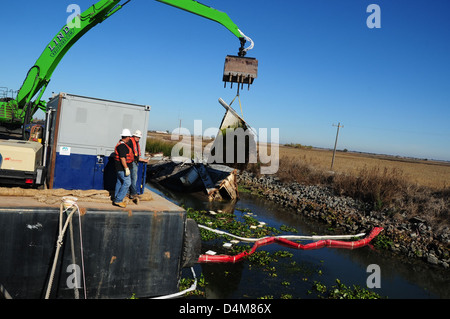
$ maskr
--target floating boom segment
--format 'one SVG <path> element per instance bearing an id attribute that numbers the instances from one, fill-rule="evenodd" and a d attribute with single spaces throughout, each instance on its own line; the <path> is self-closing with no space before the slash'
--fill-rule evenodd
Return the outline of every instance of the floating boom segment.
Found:
<path id="1" fill-rule="evenodd" d="M 277 243 L 284 246 L 301 250 L 313 250 L 327 247 L 336 248 L 353 249 L 363 247 L 370 244 L 370 242 L 384 229 L 381 227 L 375 227 L 366 238 L 355 241 L 343 241 L 328 239 L 309 243 L 305 245 L 295 242 L 294 242 L 282 237 L 268 237 L 262 238 L 256 241 L 250 251 L 245 251 L 235 256 L 225 255 L 201 255 L 198 260 L 198 263 L 234 263 L 240 261 L 255 252 L 259 247 L 275 243 Z"/>

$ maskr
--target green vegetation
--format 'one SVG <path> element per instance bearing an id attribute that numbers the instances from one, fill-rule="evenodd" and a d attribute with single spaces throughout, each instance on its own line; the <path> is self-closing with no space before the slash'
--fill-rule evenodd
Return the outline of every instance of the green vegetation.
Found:
<path id="1" fill-rule="evenodd" d="M 199 278 L 197 280 L 197 289 L 188 293 L 188 296 L 190 296 L 205 297 L 205 288 L 207 285 L 207 283 L 202 273 Z M 195 280 L 192 278 L 181 278 L 180 280 L 179 287 L 180 292 L 189 288 L 193 285 Z"/>
<path id="2" fill-rule="evenodd" d="M 322 299 L 379 299 L 383 297 L 374 292 L 370 290 L 354 285 L 351 287 L 344 285 L 339 279 L 335 279 L 337 284 L 332 286 L 328 288 L 323 284 L 319 282 L 314 282 L 313 288 L 320 293 L 318 297 Z"/>
<path id="3" fill-rule="evenodd" d="M 366 299 L 381 298 L 376 293 L 358 286 L 348 287 L 336 280 L 337 284 L 329 288 L 315 279 L 323 275 L 323 271 L 320 267 L 306 263 L 299 263 L 295 261 L 279 263 L 282 259 L 286 260 L 295 256 L 292 252 L 283 249 L 271 252 L 259 248 L 252 254 L 248 256 L 241 262 L 245 263 L 249 270 L 256 270 L 262 272 L 270 283 L 283 291 L 278 296 L 268 295 L 258 297 L 258 299 L 290 299 L 295 298 L 292 294 L 295 285 L 312 285 L 312 289 L 307 292 L 316 293 L 318 298 L 331 299 Z M 222 213 L 211 214 L 204 210 L 195 210 L 187 207 L 187 217 L 196 220 L 199 224 L 207 226 L 213 229 L 218 229 L 237 236 L 250 238 L 258 238 L 278 235 L 282 233 L 297 233 L 296 229 L 282 224 L 279 229 L 265 225 L 261 225 L 251 213 L 249 209 L 243 208 L 236 208 L 242 215 L 240 219 L 236 214 Z M 219 235 L 207 230 L 200 228 L 202 241 L 214 245 L 220 250 L 220 243 L 224 240 L 231 240 L 230 236 Z M 198 280 L 197 289 L 189 293 L 187 297 L 205 297 L 205 288 L 208 284 L 202 274 Z M 233 246 L 226 254 L 235 255 L 251 249 L 254 244 L 242 242 Z M 180 291 L 189 288 L 193 283 L 193 279 L 183 278 L 180 282 Z M 388 240 L 382 238 L 379 245 L 388 245 Z M 290 276 L 278 276 L 279 270 Z M 287 280 L 289 278 L 294 278 L 295 283 Z M 226 269 L 223 275 L 230 275 Z"/>
<path id="4" fill-rule="evenodd" d="M 217 213 L 217 215 L 212 215 L 204 210 L 198 211 L 191 208 L 187 208 L 187 217 L 196 220 L 198 223 L 214 229 L 219 229 L 234 235 L 237 236 L 249 238 L 259 238 L 267 236 L 272 236 L 281 232 L 266 225 L 253 228 L 249 226 L 258 226 L 259 222 L 254 217 L 247 215 L 243 215 L 243 222 L 237 221 L 234 214 L 222 213 Z M 203 229 L 200 229 L 201 236 L 203 241 L 208 241 L 221 237 L 217 234 Z"/>
<path id="5" fill-rule="evenodd" d="M 383 234 L 379 234 L 372 242 L 373 246 L 379 249 L 388 249 L 393 245 L 393 241 L 388 237 Z"/>
<path id="6" fill-rule="evenodd" d="M 285 144 L 285 146 L 299 149 L 310 149 L 314 148 L 312 146 L 308 146 L 297 143 L 291 143 L 289 144 Z"/>
<path id="7" fill-rule="evenodd" d="M 238 192 L 241 193 L 251 193 L 251 190 L 247 188 L 243 187 L 245 186 L 239 185 L 238 186 Z"/>
<path id="8" fill-rule="evenodd" d="M 170 156 L 171 154 L 172 149 L 176 144 L 176 142 L 166 141 L 161 140 L 157 139 L 152 139 L 148 138 L 146 142 L 146 152 L 153 154 L 162 152 L 165 156 Z"/>

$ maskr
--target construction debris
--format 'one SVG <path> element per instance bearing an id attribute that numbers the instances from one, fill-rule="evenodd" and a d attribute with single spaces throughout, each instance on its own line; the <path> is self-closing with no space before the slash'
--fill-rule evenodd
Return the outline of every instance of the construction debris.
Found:
<path id="1" fill-rule="evenodd" d="M 210 201 L 225 200 L 237 200 L 239 196 L 237 188 L 237 170 L 224 165 L 182 162 L 169 159 L 164 159 L 149 166 L 147 173 L 147 177 L 149 181 L 157 183 L 173 191 L 194 193 L 195 192 L 205 192 Z"/>

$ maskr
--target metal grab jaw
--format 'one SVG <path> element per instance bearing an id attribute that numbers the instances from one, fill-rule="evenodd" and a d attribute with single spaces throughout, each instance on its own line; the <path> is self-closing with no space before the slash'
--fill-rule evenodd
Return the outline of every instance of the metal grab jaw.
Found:
<path id="1" fill-rule="evenodd" d="M 224 71 L 223 75 L 224 87 L 226 87 L 227 82 L 231 82 L 231 89 L 233 84 L 234 83 L 238 83 L 238 89 L 240 84 L 242 88 L 244 84 L 248 85 L 249 90 L 250 86 L 257 77 L 258 67 L 258 60 L 254 58 L 249 58 L 241 56 L 234 56 L 228 55 L 225 60 Z"/>

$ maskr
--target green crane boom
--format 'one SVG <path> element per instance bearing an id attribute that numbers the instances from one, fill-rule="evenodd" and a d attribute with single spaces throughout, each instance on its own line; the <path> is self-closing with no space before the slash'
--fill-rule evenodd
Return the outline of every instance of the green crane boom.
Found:
<path id="1" fill-rule="evenodd" d="M 100 0 L 85 11 L 82 14 L 75 18 L 75 22 L 69 23 L 61 29 L 46 47 L 44 51 L 33 66 L 30 69 L 17 95 L 16 99 L 0 98 L 0 125 L 10 128 L 16 128 L 25 127 L 30 121 L 35 112 L 39 109 L 46 111 L 46 102 L 41 99 L 50 81 L 52 75 L 57 66 L 68 51 L 80 38 L 96 25 L 102 22 L 124 7 L 130 0 L 121 3 L 122 0 Z M 241 44 L 239 56 L 244 56 L 246 50 L 242 48 L 248 39 L 225 13 L 192 0 L 156 0 L 181 9 L 198 15 L 217 22 L 224 26 L 240 39 Z"/>

